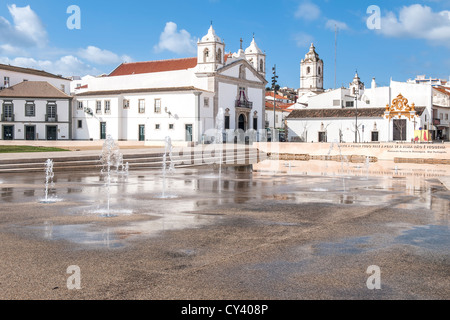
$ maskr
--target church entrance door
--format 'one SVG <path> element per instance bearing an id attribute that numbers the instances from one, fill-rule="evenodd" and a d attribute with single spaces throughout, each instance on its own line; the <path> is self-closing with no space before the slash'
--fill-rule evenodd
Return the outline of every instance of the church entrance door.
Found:
<path id="1" fill-rule="evenodd" d="M 240 129 L 244 131 L 245 131 L 246 124 L 246 120 L 244 115 L 242 114 L 240 114 L 238 120 L 238 129 Z"/>

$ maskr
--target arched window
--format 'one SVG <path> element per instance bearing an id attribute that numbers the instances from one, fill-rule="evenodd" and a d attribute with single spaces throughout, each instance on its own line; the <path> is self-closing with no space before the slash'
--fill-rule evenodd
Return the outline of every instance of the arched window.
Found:
<path id="1" fill-rule="evenodd" d="M 261 72 L 264 72 L 264 62 L 262 58 L 260 61 L 259 71 Z"/>
<path id="2" fill-rule="evenodd" d="M 222 62 L 222 50 L 219 48 L 217 52 L 216 61 L 221 64 Z"/>
<path id="3" fill-rule="evenodd" d="M 209 56 L 209 52 L 208 48 L 206 48 L 203 53 L 203 62 L 207 62 Z"/>
<path id="4" fill-rule="evenodd" d="M 310 74 L 311 70 L 309 66 L 307 68 L 307 74 Z"/>
<path id="5" fill-rule="evenodd" d="M 318 70 L 318 74 L 321 75 L 321 68 L 319 65 Z"/>

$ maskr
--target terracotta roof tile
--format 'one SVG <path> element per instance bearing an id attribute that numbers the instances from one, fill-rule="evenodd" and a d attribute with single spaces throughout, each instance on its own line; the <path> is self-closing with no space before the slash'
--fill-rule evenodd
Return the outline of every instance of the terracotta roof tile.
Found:
<path id="1" fill-rule="evenodd" d="M 56 78 L 64 80 L 70 80 L 61 76 L 53 74 L 40 70 L 33 69 L 14 66 L 2 64 L 0 64 L 0 70 L 4 70 L 29 74 L 47 77 Z"/>
<path id="2" fill-rule="evenodd" d="M 291 111 L 291 109 L 287 109 L 296 103 L 285 103 L 277 102 L 276 105 L 277 109 L 283 109 L 287 111 Z M 266 100 L 265 103 L 266 108 L 273 108 L 273 102 L 269 100 Z"/>
<path id="3" fill-rule="evenodd" d="M 137 74 L 153 73 L 160 72 L 182 70 L 190 69 L 196 67 L 197 63 L 197 57 L 192 58 L 172 59 L 168 60 L 164 60 L 141 62 L 123 63 L 117 67 L 114 71 L 109 74 L 109 76 L 117 76 Z"/>
<path id="4" fill-rule="evenodd" d="M 433 88 L 440 92 L 446 94 L 450 96 L 450 88 L 440 87 L 435 87 Z"/>
<path id="5" fill-rule="evenodd" d="M 72 97 L 45 81 L 25 81 L 0 91 L 0 98 L 35 98 L 58 99 L 68 99 Z"/>
<path id="6" fill-rule="evenodd" d="M 276 97 L 276 99 L 289 100 L 288 98 L 277 94 Z M 273 97 L 274 95 L 274 93 L 272 92 L 266 92 L 265 95 L 267 98 L 268 96 Z"/>
<path id="7" fill-rule="evenodd" d="M 278 104 L 277 102 L 276 109 L 277 110 L 286 112 L 290 112 L 293 110 L 291 109 L 287 109 L 288 107 L 292 105 L 293 104 Z M 268 110 L 273 110 L 274 106 L 270 101 L 266 101 L 265 104 L 265 108 Z"/>

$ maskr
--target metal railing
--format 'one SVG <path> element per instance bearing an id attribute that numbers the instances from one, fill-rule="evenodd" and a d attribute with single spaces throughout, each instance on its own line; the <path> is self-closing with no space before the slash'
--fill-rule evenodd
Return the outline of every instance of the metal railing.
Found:
<path id="1" fill-rule="evenodd" d="M 253 107 L 253 103 L 245 100 L 236 100 L 235 103 L 235 107 L 244 108 L 251 108 Z"/>
<path id="2" fill-rule="evenodd" d="M 15 120 L 15 116 L 13 113 L 11 116 L 7 116 L 3 114 L 1 116 L 1 121 L 6 122 L 14 122 Z"/>
<path id="3" fill-rule="evenodd" d="M 50 115 L 46 114 L 45 117 L 45 121 L 48 122 L 58 122 L 58 117 L 57 113 L 56 115 Z"/>

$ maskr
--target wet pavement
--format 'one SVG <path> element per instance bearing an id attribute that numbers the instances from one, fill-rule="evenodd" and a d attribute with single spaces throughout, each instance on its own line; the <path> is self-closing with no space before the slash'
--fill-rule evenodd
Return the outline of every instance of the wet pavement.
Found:
<path id="1" fill-rule="evenodd" d="M 110 188 L 110 217 L 105 217 L 107 198 L 104 179 L 98 173 L 56 173 L 49 195 L 54 203 L 41 203 L 44 193 L 45 173 L 0 175 L 0 237 L 2 252 L 0 282 L 2 299 L 423 299 L 450 299 L 450 192 L 436 176 L 425 175 L 371 174 L 368 169 L 356 164 L 334 174 L 307 173 L 309 164 L 277 162 L 275 167 L 268 161 L 259 166 L 223 167 L 221 176 L 216 168 L 178 169 L 164 180 L 160 171 L 132 171 L 127 175 L 117 175 Z M 78 264 L 82 274 L 82 290 L 68 290 L 66 267 Z M 381 290 L 367 289 L 367 267 L 377 265 L 381 270 Z M 272 170 L 263 170 L 268 163 Z"/>

